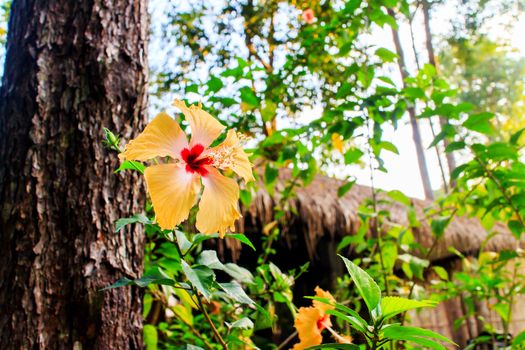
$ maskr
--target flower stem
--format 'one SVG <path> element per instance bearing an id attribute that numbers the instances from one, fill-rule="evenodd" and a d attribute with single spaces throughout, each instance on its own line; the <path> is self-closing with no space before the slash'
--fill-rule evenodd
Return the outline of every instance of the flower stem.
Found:
<path id="1" fill-rule="evenodd" d="M 211 327 L 214 335 L 216 339 L 221 345 L 224 350 L 228 350 L 228 347 L 226 343 L 218 331 L 210 317 L 203 303 L 201 298 L 196 290 L 194 290 L 194 292 L 197 297 L 197 298 L 199 305 L 200 310 L 202 311 L 207 321 Z"/>

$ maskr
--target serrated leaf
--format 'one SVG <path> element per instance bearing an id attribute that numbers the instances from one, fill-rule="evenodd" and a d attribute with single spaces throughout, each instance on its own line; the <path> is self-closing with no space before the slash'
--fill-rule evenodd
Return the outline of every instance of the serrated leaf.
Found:
<path id="1" fill-rule="evenodd" d="M 246 317 L 244 317 L 230 324 L 227 323 L 228 327 L 231 328 L 251 329 L 254 327 L 254 323 L 248 318 Z"/>
<path id="2" fill-rule="evenodd" d="M 427 307 L 435 307 L 437 304 L 437 302 L 429 300 L 425 300 L 421 301 L 408 299 L 400 297 L 388 296 L 382 298 L 381 303 L 381 308 L 384 318 L 387 319 L 404 312 L 409 310 Z"/>
<path id="3" fill-rule="evenodd" d="M 379 287 L 373 279 L 363 270 L 352 262 L 346 258 L 340 255 L 359 293 L 365 302 L 367 306 L 370 313 L 372 313 L 380 303 L 381 299 L 381 292 Z"/>
<path id="4" fill-rule="evenodd" d="M 215 280 L 215 275 L 211 269 L 205 266 L 198 265 L 193 267 L 188 266 L 187 261 L 181 260 L 182 269 L 186 277 L 193 287 L 195 287 L 203 296 L 209 302 L 212 293 L 211 288 L 212 285 Z"/>
<path id="5" fill-rule="evenodd" d="M 245 283 L 253 283 L 253 276 L 251 272 L 247 269 L 239 266 L 233 263 L 225 263 L 223 271 L 225 272 L 238 282 Z"/>
<path id="6" fill-rule="evenodd" d="M 211 269 L 215 269 L 222 270 L 224 269 L 224 266 L 220 260 L 218 259 L 217 252 L 213 250 L 203 250 L 197 259 L 197 264 L 199 264 L 207 267 Z"/>
<path id="7" fill-rule="evenodd" d="M 241 285 L 235 282 L 232 282 L 228 283 L 218 283 L 218 284 L 223 291 L 231 298 L 236 301 L 240 303 L 251 305 L 255 303 L 254 302 L 246 293 L 241 286 Z"/>

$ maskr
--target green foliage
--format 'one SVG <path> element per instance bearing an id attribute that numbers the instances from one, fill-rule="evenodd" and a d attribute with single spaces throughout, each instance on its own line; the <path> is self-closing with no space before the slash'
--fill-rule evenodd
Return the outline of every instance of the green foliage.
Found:
<path id="1" fill-rule="evenodd" d="M 439 342 L 452 343 L 449 339 L 439 334 L 429 330 L 416 327 L 404 326 L 397 323 L 386 323 L 387 320 L 401 313 L 411 310 L 426 307 L 435 307 L 438 303 L 431 301 L 420 301 L 403 298 L 386 296 L 382 298 L 378 285 L 374 282 L 370 275 L 346 258 L 341 257 L 358 291 L 359 296 L 364 300 L 371 317 L 369 323 L 360 317 L 358 313 L 340 304 L 335 304 L 335 309 L 327 312 L 341 320 L 349 323 L 351 327 L 362 333 L 366 340 L 370 349 L 374 350 L 382 348 L 392 341 L 407 341 L 430 349 L 447 349 Z M 325 348 L 340 349 L 346 349 L 340 344 L 324 344 L 323 347 L 312 347 L 311 349 Z M 315 298 L 321 302 L 330 303 L 324 299 Z"/>
<path id="2" fill-rule="evenodd" d="M 107 288 L 135 285 L 145 288 L 145 338 L 147 348 L 219 348 L 221 338 L 230 349 L 275 348 L 271 340 L 260 335 L 261 330 L 274 336 L 292 325 L 297 314 L 295 282 L 308 268 L 308 263 L 286 272 L 272 262 L 294 209 L 290 202 L 298 188 L 307 187 L 318 173 L 351 173 L 354 166 L 369 165 L 372 177 L 376 171 L 389 171 L 382 158 L 385 152 L 400 154 L 396 145 L 383 137 L 384 130 L 397 127 L 409 107 L 414 107 L 419 121 L 445 121 L 428 147 L 456 155 L 461 164 L 450 171 L 456 186 L 422 211 L 403 192 L 373 190 L 373 195 L 360 203 L 355 234 L 343 237 L 336 251 L 353 259 L 342 258 L 349 274 L 337 279 L 336 302 L 327 312 L 341 329 L 353 329 L 363 344 L 322 344 L 311 349 L 404 348 L 442 349 L 449 340 L 431 331 L 406 325 L 406 311 L 435 307 L 436 301 L 461 296 L 466 300 L 469 315 L 475 315 L 474 301 L 487 301 L 507 329 L 512 320 L 513 296 L 524 293 L 523 278 L 514 268 L 521 262 L 520 252 L 499 252 L 495 258 L 482 245 L 478 257 L 458 254 L 465 267 L 454 274 L 432 260 L 436 248 L 458 216 L 478 217 L 490 238 L 497 222 L 504 223 L 518 240 L 525 229 L 525 165 L 523 161 L 523 125 L 516 121 L 523 117 L 523 79 L 514 79 L 524 71 L 522 59 L 512 59 L 487 38 L 450 41 L 449 56 L 443 56 L 441 70 L 428 63 L 405 80 L 406 87 L 399 88 L 387 71 L 400 57 L 385 47 L 369 47 L 360 39 L 375 26 L 399 26 L 388 10 L 408 16 L 414 5 L 401 1 L 377 1 L 313 2 L 272 0 L 261 2 L 225 2 L 210 7 L 204 2 L 183 9 L 167 7 L 168 23 L 162 30 L 165 47 L 179 47 L 185 54 L 172 54 L 173 60 L 164 67 L 153 67 L 152 102 L 169 92 L 182 95 L 194 93 L 227 125 L 250 136 L 251 161 L 258 166 L 257 177 L 275 199 L 274 216 L 264 225 L 255 245 L 242 233 L 225 235 L 242 243 L 258 264 L 250 270 L 220 259 L 213 245 L 218 236 L 197 234 L 192 227 L 194 215 L 175 231 L 161 231 L 148 207 L 147 214 L 117 220 L 116 233 L 131 224 L 145 224 L 146 250 L 145 275 L 134 280 L 123 278 Z M 336 194 L 349 199 L 356 178 L 346 175 Z M 241 202 L 248 207 L 260 183 L 241 189 Z M 118 136 L 105 129 L 106 146 L 120 153 Z M 116 171 L 131 170 L 143 172 L 143 164 L 126 160 Z M 430 245 L 422 245 L 418 236 L 429 224 L 432 233 Z M 309 8 L 316 14 L 313 23 L 306 23 L 299 14 Z M 392 220 L 400 208 L 405 208 L 406 220 Z M 523 339 L 522 333 L 514 339 L 514 349 Z M 470 25 L 478 24 L 473 12 Z M 487 330 L 494 327 L 485 321 Z"/>

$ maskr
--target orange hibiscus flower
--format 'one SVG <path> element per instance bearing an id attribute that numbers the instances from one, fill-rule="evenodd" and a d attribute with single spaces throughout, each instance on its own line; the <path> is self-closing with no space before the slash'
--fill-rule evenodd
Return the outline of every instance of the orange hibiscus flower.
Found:
<path id="1" fill-rule="evenodd" d="M 321 333 L 324 329 L 328 329 L 339 343 L 351 343 L 351 337 L 345 337 L 338 334 L 331 328 L 332 324 L 329 315 L 325 312 L 334 308 L 333 306 L 314 300 L 312 307 L 301 307 L 298 312 L 294 325 L 298 333 L 300 342 L 294 345 L 293 350 L 302 350 L 312 346 L 318 345 L 322 343 L 323 338 Z M 335 303 L 335 300 L 331 294 L 316 286 L 315 291 L 317 297 L 327 299 L 331 302 Z"/>
<path id="2" fill-rule="evenodd" d="M 150 195 L 158 224 L 163 229 L 172 229 L 188 218 L 190 210 L 195 204 L 201 189 L 201 181 L 204 188 L 200 201 L 196 221 L 196 226 L 200 233 L 218 233 L 222 238 L 227 230 L 234 230 L 234 222 L 241 217 L 238 204 L 239 187 L 236 181 L 221 174 L 220 170 L 231 170 L 248 182 L 253 181 L 252 166 L 237 134 L 233 130 L 229 130 L 223 143 L 215 147 L 210 147 L 211 143 L 224 131 L 226 127 L 199 106 L 192 105 L 188 107 L 184 102 L 176 100 L 173 105 L 181 110 L 191 129 L 191 138 L 189 142 L 186 135 L 177 122 L 164 112 L 158 114 L 137 138 L 129 142 L 124 151 L 118 156 L 122 159 L 144 161 L 159 157 L 170 157 L 170 162 L 147 167 L 144 173 L 148 190 Z"/>

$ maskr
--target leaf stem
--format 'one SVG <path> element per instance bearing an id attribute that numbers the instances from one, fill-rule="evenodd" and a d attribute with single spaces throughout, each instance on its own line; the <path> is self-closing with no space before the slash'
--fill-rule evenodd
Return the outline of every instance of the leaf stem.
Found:
<path id="1" fill-rule="evenodd" d="M 220 344 L 224 350 L 228 350 L 228 347 L 226 343 L 218 331 L 216 327 L 208 313 L 202 301 L 202 299 L 197 290 L 193 290 L 197 298 L 199 305 L 199 309 L 201 310 L 212 329 L 212 331 L 216 339 Z"/>

